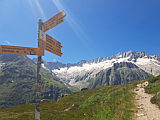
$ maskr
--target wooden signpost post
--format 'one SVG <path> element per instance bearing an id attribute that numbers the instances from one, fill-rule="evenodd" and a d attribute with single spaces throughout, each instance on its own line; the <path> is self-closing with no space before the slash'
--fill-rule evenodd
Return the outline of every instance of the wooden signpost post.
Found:
<path id="1" fill-rule="evenodd" d="M 38 31 L 38 48 L 23 47 L 17 46 L 4 45 L 0 45 L 0 53 L 5 54 L 12 54 L 29 55 L 36 55 L 38 56 L 37 63 L 37 76 L 36 93 L 36 99 L 35 116 L 35 120 L 40 120 L 40 110 L 41 92 L 41 71 L 42 56 L 44 56 L 44 50 L 46 50 L 56 55 L 61 56 L 62 56 L 62 54 L 61 50 L 62 46 L 61 43 L 47 34 L 44 32 L 46 32 L 56 26 L 64 22 L 64 19 L 66 15 L 64 11 L 62 11 L 60 12 L 45 22 L 43 23 L 41 19 L 39 21 L 38 26 L 39 24 Z"/>

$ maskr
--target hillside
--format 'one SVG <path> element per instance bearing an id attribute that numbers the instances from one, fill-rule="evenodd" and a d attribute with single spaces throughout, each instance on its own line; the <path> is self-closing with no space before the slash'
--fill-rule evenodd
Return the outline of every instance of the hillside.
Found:
<path id="1" fill-rule="evenodd" d="M 159 107 L 160 109 L 160 74 L 159 76 L 153 77 L 149 79 L 148 78 L 149 84 L 145 89 L 146 93 L 153 94 L 154 95 L 152 99 L 151 98 L 151 102 L 154 104 L 157 104 Z"/>
<path id="2" fill-rule="evenodd" d="M 25 56 L 17 55 L 10 55 L 0 54 L 0 108 L 3 107 L 8 107 L 15 106 L 21 104 L 25 104 L 35 102 L 35 93 L 36 73 L 36 65 L 32 60 Z M 71 92 L 64 84 L 59 81 L 59 79 L 55 77 L 50 73 L 46 70 L 42 68 L 42 98 L 46 98 L 49 99 L 56 100 L 60 97 L 62 93 L 71 93 Z"/>
<path id="3" fill-rule="evenodd" d="M 140 107 L 136 107 L 135 100 L 140 100 L 136 98 L 136 94 L 132 91 L 137 89 L 137 84 L 143 83 L 143 81 L 136 81 L 138 82 L 133 82 L 127 85 L 105 86 L 94 89 L 86 90 L 79 92 L 71 94 L 60 99 L 58 101 L 44 100 L 41 105 L 42 108 L 41 113 L 41 119 L 44 120 L 134 120 L 135 118 L 135 113 L 137 113 L 137 108 L 139 111 Z M 0 120 L 29 120 L 34 119 L 34 114 L 35 104 L 25 104 L 27 105 L 22 105 L 15 107 L 10 108 L 0 109 Z M 159 98 L 157 95 L 158 91 L 160 91 L 159 82 L 160 84 L 160 76 L 148 78 L 149 84 L 145 89 L 146 93 L 154 93 L 155 95 L 151 100 L 152 104 L 153 102 L 159 105 Z M 141 116 L 140 117 L 147 116 L 149 116 L 145 114 Z M 139 92 L 145 92 L 140 90 L 139 90 Z M 142 97 L 143 100 L 146 97 Z M 151 113 L 150 111 L 149 114 Z"/>
<path id="4" fill-rule="evenodd" d="M 116 63 L 112 66 L 114 67 L 109 68 L 104 71 L 102 71 L 95 76 L 97 77 L 92 78 L 87 81 L 89 84 L 88 88 L 96 88 L 101 86 L 110 85 L 121 85 L 129 83 L 136 80 L 144 80 L 152 76 L 153 75 L 149 74 L 134 64 L 127 62 L 122 62 L 120 63 Z"/>
<path id="5" fill-rule="evenodd" d="M 120 86 L 108 86 L 100 87 L 95 89 L 87 90 L 79 92 L 66 96 L 57 101 L 51 101 L 47 103 L 42 103 L 41 118 L 43 120 L 112 120 L 131 120 L 133 119 L 135 107 L 134 106 L 134 96 L 131 91 L 131 89 L 135 88 L 136 84 L 137 83 L 132 83 L 132 84 Z M 30 120 L 34 119 L 34 104 L 30 104 L 28 105 L 24 105 L 11 108 L 3 109 L 0 110 L 0 120 Z"/>

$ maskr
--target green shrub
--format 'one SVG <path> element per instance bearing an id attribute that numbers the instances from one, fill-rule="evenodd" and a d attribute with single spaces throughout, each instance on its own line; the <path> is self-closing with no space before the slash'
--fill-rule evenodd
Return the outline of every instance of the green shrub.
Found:
<path id="1" fill-rule="evenodd" d="M 151 98 L 151 103 L 156 104 L 160 107 L 160 91 L 158 92 L 157 93 L 154 97 Z"/>
<path id="2" fill-rule="evenodd" d="M 158 76 L 149 78 L 148 80 L 150 83 L 154 83 L 159 80 L 160 80 L 160 75 Z"/>
<path id="3" fill-rule="evenodd" d="M 151 103 L 156 104 L 160 107 L 160 80 L 159 82 L 160 78 L 160 74 L 159 76 L 150 78 L 148 79 L 149 83 L 150 84 L 146 87 L 145 88 L 145 92 L 151 94 L 155 94 L 154 97 L 151 98 Z"/>

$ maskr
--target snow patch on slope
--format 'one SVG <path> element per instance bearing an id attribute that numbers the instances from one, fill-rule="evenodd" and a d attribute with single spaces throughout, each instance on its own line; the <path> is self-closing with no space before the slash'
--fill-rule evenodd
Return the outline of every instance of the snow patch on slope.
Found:
<path id="1" fill-rule="evenodd" d="M 0 68 L 1 70 L 2 66 L 6 65 L 4 64 L 6 63 L 0 63 Z"/>
<path id="2" fill-rule="evenodd" d="M 87 79 L 95 77 L 97 73 L 99 73 L 101 71 L 113 66 L 114 63 L 127 62 L 129 58 L 130 57 L 125 57 L 127 58 L 116 59 L 108 60 L 97 63 L 86 63 L 81 66 L 74 66 L 69 68 L 65 67 L 64 68 L 56 69 L 52 70 L 52 72 L 56 74 L 58 78 L 59 77 L 62 81 L 69 83 L 71 85 L 76 86 L 74 85 L 79 85 L 79 81 L 81 83 L 79 80 L 77 83 L 76 79 L 78 78 L 82 78 L 83 82 L 86 82 L 87 80 Z M 83 78 L 84 76 L 84 80 Z"/>
<path id="3" fill-rule="evenodd" d="M 145 58 L 138 58 L 136 63 L 135 64 L 142 69 L 147 72 L 155 76 L 159 75 L 160 73 L 160 62 L 158 60 Z"/>

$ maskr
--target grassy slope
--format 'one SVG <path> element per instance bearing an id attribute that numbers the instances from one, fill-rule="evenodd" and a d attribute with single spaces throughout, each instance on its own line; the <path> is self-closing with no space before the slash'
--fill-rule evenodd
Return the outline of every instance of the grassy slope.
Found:
<path id="1" fill-rule="evenodd" d="M 156 94 L 159 92 L 160 92 L 160 74 L 159 76 L 150 78 L 149 80 L 148 78 L 149 84 L 145 89 L 146 92 L 150 94 L 154 94 L 155 95 L 151 100 L 152 103 L 157 104 L 160 108 L 160 94 Z"/>
<path id="2" fill-rule="evenodd" d="M 129 84 L 131 85 L 123 86 L 111 86 L 113 87 L 108 86 L 102 87 L 95 89 L 78 92 L 65 97 L 60 99 L 58 102 L 52 101 L 51 102 L 42 104 L 41 116 L 41 120 L 112 120 L 132 120 L 134 113 L 135 108 L 134 107 L 134 95 L 131 91 L 135 86 L 137 84 Z M 0 110 L 0 120 L 33 120 L 34 118 L 34 104 L 30 104 L 28 105 L 23 105 L 11 108 L 3 109 Z"/>

